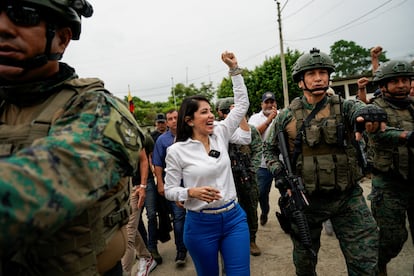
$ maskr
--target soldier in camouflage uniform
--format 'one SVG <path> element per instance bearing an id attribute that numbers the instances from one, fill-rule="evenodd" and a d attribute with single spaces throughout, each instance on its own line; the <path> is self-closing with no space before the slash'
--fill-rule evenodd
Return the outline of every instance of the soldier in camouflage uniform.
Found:
<path id="1" fill-rule="evenodd" d="M 379 85 L 382 96 L 374 99 L 373 104 L 382 108 L 387 114 L 387 124 L 390 128 L 384 133 L 372 136 L 370 147 L 373 153 L 372 192 L 370 196 L 371 202 L 371 209 L 380 229 L 379 258 L 379 267 L 381 275 L 386 275 L 386 265 L 390 260 L 398 255 L 408 237 L 406 226 L 406 211 L 414 200 L 414 154 L 413 143 L 414 137 L 411 133 L 414 129 L 414 99 L 409 97 L 410 87 L 410 80 L 414 75 L 414 71 L 411 64 L 405 61 L 392 60 L 381 65 L 375 73 L 373 81 Z M 406 142 L 411 136 L 410 147 Z"/>
<path id="2" fill-rule="evenodd" d="M 246 145 L 231 143 L 229 145 L 229 155 L 232 166 L 233 178 L 235 183 L 238 200 L 240 205 L 246 212 L 249 229 L 250 239 L 250 253 L 254 256 L 258 256 L 262 253 L 256 242 L 256 235 L 258 228 L 258 219 L 257 212 L 259 196 L 259 191 L 255 172 L 260 164 L 262 149 L 262 142 L 260 134 L 256 128 L 250 125 L 248 125 L 246 119 L 243 119 L 239 128 L 248 131 L 250 127 L 251 137 L 251 143 Z M 222 114 L 223 118 L 225 118 L 234 104 L 234 99 L 231 97 L 227 98 L 221 99 L 218 111 Z"/>
<path id="3" fill-rule="evenodd" d="M 90 17 L 93 9 L 87 1 L 41 0 L 22 0 L 18 1 L 3 1 L 0 5 L 0 196 L 0 275 L 104 275 L 118 269 L 126 247 L 126 234 L 125 227 L 129 214 L 129 193 L 128 176 L 132 175 L 137 165 L 143 135 L 134 118 L 124 103 L 110 94 L 99 79 L 79 79 L 72 67 L 58 61 L 62 56 L 71 39 L 79 39 L 81 28 L 81 16 Z"/>
<path id="4" fill-rule="evenodd" d="M 288 149 L 292 166 L 298 176 L 303 178 L 304 191 L 310 204 L 303 211 L 309 226 L 312 251 L 299 241 L 301 231 L 295 223 L 290 223 L 292 241 L 294 246 L 293 257 L 297 275 L 316 275 L 317 254 L 320 247 L 320 239 L 323 221 L 330 219 L 346 261 L 349 275 L 375 275 L 377 267 L 378 233 L 377 227 L 363 196 L 362 190 L 357 181 L 361 176 L 356 159 L 356 151 L 351 142 L 353 135 L 353 125 L 358 113 L 365 105 L 360 101 L 343 100 L 337 95 L 328 95 L 326 92 L 329 86 L 329 78 L 335 67 L 329 56 L 315 48 L 303 55 L 295 63 L 293 69 L 293 79 L 303 91 L 304 95 L 293 100 L 290 105 L 279 113 L 268 137 L 264 144 L 264 154 L 268 168 L 278 179 L 286 177 L 285 167 L 279 159 L 279 145 L 278 132 L 282 131 L 287 135 Z M 277 186 L 284 194 L 289 187 L 283 187 Z"/>

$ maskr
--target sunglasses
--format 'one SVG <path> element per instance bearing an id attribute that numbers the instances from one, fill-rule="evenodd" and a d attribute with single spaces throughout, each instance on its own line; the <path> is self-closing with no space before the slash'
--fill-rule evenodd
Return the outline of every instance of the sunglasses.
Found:
<path id="1" fill-rule="evenodd" d="M 5 5 L 0 5 L 0 12 L 5 11 L 10 20 L 16 25 L 20 26 L 29 27 L 36 26 L 40 23 L 41 17 L 41 12 L 37 8 L 21 5 L 23 4 L 3 4 Z"/>

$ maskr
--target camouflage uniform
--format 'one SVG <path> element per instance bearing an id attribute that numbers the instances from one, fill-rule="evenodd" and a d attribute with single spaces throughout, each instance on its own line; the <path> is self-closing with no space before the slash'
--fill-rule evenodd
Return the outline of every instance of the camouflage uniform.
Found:
<path id="1" fill-rule="evenodd" d="M 129 215 L 129 178 L 137 167 L 139 153 L 142 147 L 143 135 L 134 118 L 124 103 L 110 94 L 99 79 L 79 79 L 74 69 L 67 65 L 59 62 L 70 40 L 79 40 L 81 31 L 81 17 L 91 17 L 94 9 L 87 1 L 39 0 L 20 0 L 1 5 L 1 24 L 7 23 L 11 28 L 2 28 L 2 43 L 11 45 L 11 53 L 16 52 L 15 43 L 24 43 L 26 51 L 1 57 L 0 96 L 0 196 L 2 203 L 0 209 L 0 275 L 100 275 L 112 272 L 119 268 L 120 260 L 126 249 L 126 225 Z"/>
<path id="2" fill-rule="evenodd" d="M 392 93 L 388 91 L 387 83 L 392 79 L 398 77 L 414 77 L 414 71 L 408 62 L 400 61 L 391 61 L 381 65 L 374 76 L 374 81 L 385 87 L 382 97 L 374 99 L 373 104 L 382 108 L 387 114 L 388 119 L 387 124 L 388 128 L 386 132 L 370 136 L 370 147 L 373 153 L 372 191 L 369 197 L 371 201 L 371 209 L 380 229 L 379 258 L 379 267 L 382 272 L 386 272 L 386 266 L 389 261 L 398 255 L 408 237 L 406 226 L 406 212 L 414 200 L 414 148 L 406 145 L 406 141 L 400 141 L 399 137 L 402 131 L 414 131 L 414 100 L 408 96 L 408 89 L 406 98 L 394 99 Z"/>
<path id="3" fill-rule="evenodd" d="M 254 126 L 250 126 L 252 139 L 250 145 L 243 145 L 229 144 L 229 155 L 231 160 L 233 176 L 235 183 L 239 203 L 246 213 L 248 222 L 251 242 L 256 242 L 256 235 L 258 228 L 258 219 L 257 212 L 259 192 L 255 171 L 260 163 L 260 158 L 262 150 L 262 142 L 260 134 Z"/>
<path id="4" fill-rule="evenodd" d="M 0 210 L 0 256 L 7 275 L 16 264 L 18 268 L 28 269 L 22 275 L 29 273 L 33 275 L 99 275 L 98 271 L 110 263 L 99 263 L 99 258 L 107 252 L 107 247 L 114 242 L 120 243 L 118 254 L 122 256 L 124 248 L 121 227 L 128 222 L 128 204 L 129 192 L 127 176 L 131 176 L 136 168 L 143 135 L 134 118 L 125 105 L 104 89 L 103 82 L 97 79 L 78 79 L 73 69 L 61 62 L 59 75 L 50 81 L 45 81 L 41 87 L 38 83 L 20 85 L 8 84 L 4 81 L 0 81 L 0 155 L 0 196 L 2 203 Z"/>
<path id="5" fill-rule="evenodd" d="M 264 143 L 264 155 L 268 168 L 275 177 L 282 180 L 287 179 L 293 180 L 293 174 L 301 178 L 304 192 L 310 203 L 303 203 L 304 208 L 290 199 L 288 202 L 294 205 L 291 209 L 295 214 L 286 213 L 288 219 L 286 223 L 280 220 L 283 229 L 290 232 L 294 246 L 293 255 L 297 275 L 316 275 L 317 254 L 320 247 L 320 239 L 323 222 L 330 219 L 345 259 L 349 275 L 373 275 L 377 274 L 378 229 L 367 205 L 358 181 L 363 175 L 358 163 L 357 150 L 354 146 L 353 130 L 361 125 L 354 125 L 356 118 L 365 112 L 369 113 L 364 103 L 359 101 L 343 100 L 340 96 L 327 93 L 330 74 L 336 70 L 332 60 L 328 55 L 314 48 L 310 52 L 302 55 L 293 66 L 292 77 L 303 91 L 304 96 L 292 100 L 289 106 L 278 114 L 267 139 Z M 286 167 L 279 159 L 280 152 L 278 135 L 281 130 L 286 137 L 286 148 L 289 156 L 285 156 L 283 160 L 290 160 L 291 166 L 290 176 L 286 177 Z M 289 187 L 285 181 L 281 181 L 277 186 L 285 199 Z M 307 99 L 313 99 L 317 102 L 311 105 Z M 290 207 L 282 205 L 285 211 Z"/>
<path id="6" fill-rule="evenodd" d="M 320 247 L 320 238 L 323 222 L 330 218 L 347 263 L 348 275 L 374 275 L 376 270 L 377 262 L 378 237 L 376 224 L 362 194 L 362 190 L 357 183 L 357 172 L 355 152 L 351 145 L 349 134 L 346 138 L 348 146 L 339 146 L 335 144 L 328 144 L 325 137 L 321 136 L 319 142 L 313 148 L 309 146 L 310 142 L 308 137 L 302 143 L 302 152 L 296 164 L 291 165 L 296 168 L 297 174 L 303 178 L 305 189 L 310 204 L 304 211 L 309 225 L 313 249 L 317 253 Z M 277 175 L 281 168 L 281 164 L 278 159 L 280 151 L 278 145 L 277 133 L 279 129 L 284 130 L 288 137 L 290 153 L 294 152 L 293 142 L 301 125 L 294 112 L 303 112 L 308 115 L 314 106 L 307 103 L 306 98 L 294 99 L 290 106 L 279 113 L 268 138 L 264 144 L 264 154 L 268 167 L 273 174 Z M 291 237 L 294 244 L 293 256 L 297 275 L 314 275 L 317 258 L 312 256 L 309 252 L 297 239 L 298 230 L 296 225 L 292 224 L 293 233 Z M 329 121 L 337 116 L 334 111 L 335 101 L 333 97 L 338 98 L 338 96 L 326 96 L 328 100 L 310 123 L 310 127 L 305 132 L 317 125 L 330 125 Z M 345 115 L 342 120 L 349 130 L 353 122 L 355 113 L 360 107 L 360 102 L 346 101 L 343 103 L 343 111 Z M 310 158 L 319 162 L 308 166 L 304 163 Z M 338 183 L 333 179 L 338 179 L 345 177 L 345 181 Z M 291 106 L 299 104 L 299 108 Z M 325 162 L 324 158 L 331 161 Z M 306 136 L 311 136 L 308 132 Z"/>

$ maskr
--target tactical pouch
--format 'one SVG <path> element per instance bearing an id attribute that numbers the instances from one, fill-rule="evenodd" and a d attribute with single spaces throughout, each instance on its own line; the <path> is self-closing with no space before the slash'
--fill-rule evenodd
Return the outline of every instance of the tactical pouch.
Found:
<path id="1" fill-rule="evenodd" d="M 315 172 L 314 156 L 304 156 L 302 160 L 304 160 L 302 164 L 298 163 L 298 169 L 302 168 L 303 169 L 298 171 L 302 171 L 302 175 L 304 184 L 305 186 L 305 190 L 310 193 L 314 192 L 316 190 L 317 176 Z"/>
<path id="2" fill-rule="evenodd" d="M 332 155 L 319 155 L 315 157 L 316 159 L 316 164 L 317 172 L 319 179 L 319 190 L 326 191 L 330 191 L 334 189 L 335 187 L 335 164 L 332 158 Z"/>
<path id="3" fill-rule="evenodd" d="M 305 137 L 306 142 L 309 147 L 312 147 L 318 144 L 320 144 L 319 143 L 321 139 L 321 131 L 319 126 L 314 125 L 310 125 L 310 126 L 305 128 Z"/>
<path id="4" fill-rule="evenodd" d="M 327 119 L 324 123 L 323 127 L 322 128 L 322 132 L 324 136 L 324 139 L 325 143 L 330 144 L 336 144 L 337 142 L 337 123 L 335 119 Z"/>
<path id="5" fill-rule="evenodd" d="M 357 170 L 356 165 L 354 168 L 353 165 L 348 163 L 348 157 L 344 154 L 340 154 L 342 155 L 336 155 L 336 164 L 349 164 L 349 166 L 341 165 L 336 165 L 336 175 L 337 183 L 336 183 L 340 191 L 344 191 L 345 190 L 354 182 L 352 179 L 352 172 L 354 172 L 354 170 Z"/>

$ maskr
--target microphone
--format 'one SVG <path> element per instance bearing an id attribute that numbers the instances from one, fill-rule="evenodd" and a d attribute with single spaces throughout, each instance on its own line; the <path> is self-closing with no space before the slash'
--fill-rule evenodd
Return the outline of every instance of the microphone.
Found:
<path id="1" fill-rule="evenodd" d="M 220 152 L 215 150 L 209 150 L 211 151 L 207 154 L 212 157 L 217 158 L 220 156 Z"/>

